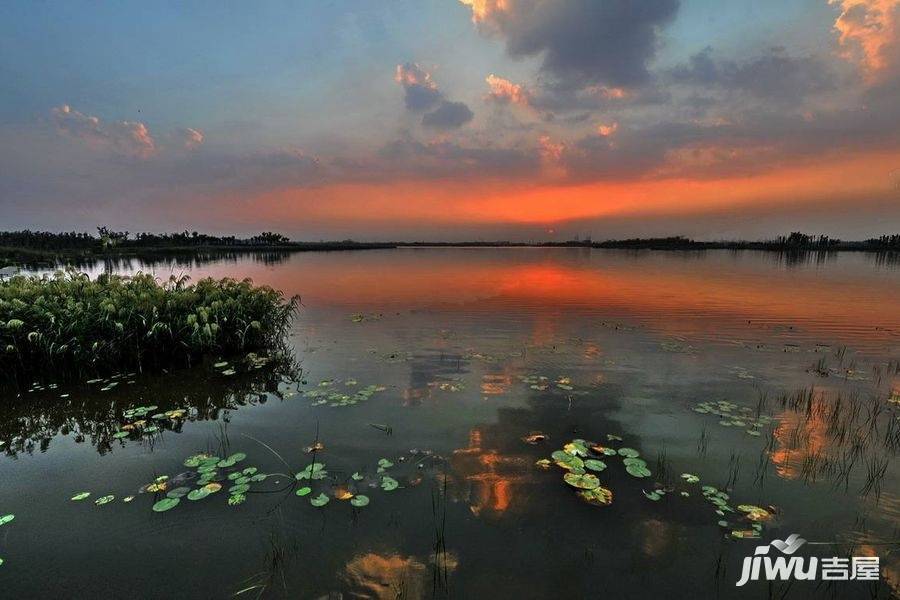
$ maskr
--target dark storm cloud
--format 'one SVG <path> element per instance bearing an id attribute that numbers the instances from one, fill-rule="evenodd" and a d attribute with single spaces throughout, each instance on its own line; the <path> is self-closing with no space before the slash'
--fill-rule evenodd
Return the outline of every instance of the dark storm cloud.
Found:
<path id="1" fill-rule="evenodd" d="M 461 127 L 473 119 L 474 114 L 465 103 L 459 102 L 443 101 L 438 108 L 431 112 L 424 115 L 421 123 L 426 126 L 441 129 L 453 129 Z"/>
<path id="2" fill-rule="evenodd" d="M 789 55 L 784 48 L 777 47 L 769 49 L 755 57 L 744 61 L 716 59 L 712 47 L 707 47 L 691 57 L 688 63 L 672 69 L 668 74 L 672 82 L 704 87 L 713 87 L 737 91 L 743 93 L 748 92 L 758 97 L 791 101 L 800 100 L 809 95 L 834 89 L 837 84 L 837 76 L 822 59 L 810 56 L 798 57 Z"/>
<path id="3" fill-rule="evenodd" d="M 407 108 L 414 111 L 423 111 L 431 109 L 441 101 L 442 94 L 433 80 L 430 73 L 416 63 L 408 62 L 397 66 L 395 72 L 395 79 L 404 89 L 404 101 Z"/>
<path id="4" fill-rule="evenodd" d="M 507 52 L 511 57 L 543 56 L 542 70 L 564 86 L 577 88 L 598 84 L 633 87 L 646 83 L 651 78 L 647 68 L 658 47 L 661 28 L 673 20 L 679 9 L 679 0 L 644 0 L 638 3 L 619 0 L 565 0 L 554 2 L 535 0 L 508 0 L 500 2 L 488 0 L 484 9 L 474 12 L 474 19 L 481 31 L 505 38 Z"/>

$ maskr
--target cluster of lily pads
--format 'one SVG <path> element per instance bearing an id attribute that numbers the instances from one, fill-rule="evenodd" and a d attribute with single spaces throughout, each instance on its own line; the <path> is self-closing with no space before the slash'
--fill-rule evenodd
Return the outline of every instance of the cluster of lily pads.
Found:
<path id="1" fill-rule="evenodd" d="M 593 473 L 603 472 L 608 466 L 602 458 L 614 456 L 621 458 L 626 471 L 630 475 L 637 478 L 649 477 L 651 472 L 637 450 L 626 447 L 616 449 L 594 442 L 578 439 L 574 439 L 559 450 L 553 452 L 550 459 L 540 459 L 536 464 L 543 468 L 549 468 L 553 463 L 566 471 L 563 478 L 566 483 L 578 490 L 577 495 L 589 504 L 606 506 L 612 503 L 613 491 L 600 485 L 599 477 Z M 622 442 L 622 437 L 609 433 L 606 438 L 610 442 Z"/>
<path id="2" fill-rule="evenodd" d="M 456 380 L 445 380 L 443 381 L 438 381 L 430 382 L 428 385 L 441 391 L 452 392 L 459 392 L 465 390 L 465 385 L 463 382 Z"/>
<path id="3" fill-rule="evenodd" d="M 619 457 L 628 474 L 636 478 L 646 478 L 653 475 L 637 450 L 627 447 L 614 448 L 601 444 L 581 439 L 575 439 L 551 454 L 551 458 L 538 460 L 536 464 L 542 468 L 549 468 L 554 464 L 564 470 L 563 480 L 570 486 L 576 489 L 578 497 L 591 505 L 606 506 L 612 504 L 613 492 L 602 485 L 597 474 L 606 470 L 607 465 L 603 457 Z M 704 485 L 700 487 L 704 498 L 713 505 L 715 512 L 720 518 L 717 525 L 730 530 L 731 537 L 738 539 L 755 539 L 760 537 L 764 522 L 771 520 L 774 515 L 774 509 L 742 503 L 735 508 L 729 504 L 730 497 L 728 493 L 712 486 Z M 668 494 L 676 491 L 675 487 L 655 483 L 650 491 L 642 490 L 645 497 L 652 501 L 660 501 Z M 527 443 L 536 444 L 546 440 L 546 435 L 534 431 L 521 439 Z M 700 476 L 684 472 L 681 477 L 684 484 L 690 486 L 700 484 Z M 619 435 L 607 434 L 607 440 L 611 443 L 624 441 Z M 685 488 L 678 494 L 685 499 L 692 494 Z M 732 514 L 730 520 L 726 519 L 726 514 Z"/>
<path id="4" fill-rule="evenodd" d="M 717 401 L 706 401 L 696 404 L 692 410 L 701 414 L 711 414 L 720 417 L 719 425 L 726 427 L 735 427 L 744 429 L 747 435 L 757 437 L 761 435 L 761 429 L 773 421 L 772 417 L 765 415 L 757 415 L 752 408 L 740 406 L 734 403 L 724 400 Z"/>
<path id="5" fill-rule="evenodd" d="M 191 502 L 199 501 L 228 487 L 227 505 L 234 506 L 245 503 L 252 486 L 278 474 L 261 473 L 257 467 L 240 465 L 247 457 L 245 453 L 239 452 L 223 458 L 207 453 L 199 453 L 187 457 L 183 464 L 192 470 L 175 476 L 161 475 L 141 487 L 138 494 L 154 494 L 153 512 L 166 512 L 178 506 L 185 498 Z M 325 448 L 318 442 L 305 450 L 313 455 L 313 460 L 305 468 L 294 475 L 292 488 L 298 497 L 310 496 L 309 501 L 313 507 L 324 507 L 332 498 L 349 502 L 354 508 L 362 508 L 370 504 L 370 497 L 358 491 L 365 487 L 391 492 L 401 487 L 400 482 L 390 473 L 395 463 L 387 458 L 379 459 L 374 475 L 366 475 L 356 471 L 342 484 L 328 474 L 325 463 L 316 460 L 316 453 Z M 108 494 L 95 498 L 94 505 L 103 506 L 116 501 L 116 495 Z M 79 491 L 71 496 L 70 501 L 77 502 L 88 500 L 93 495 L 88 491 Z M 433 456 L 431 452 L 412 450 L 411 455 Z M 137 496 L 129 495 L 120 500 L 125 503 L 132 502 Z M 0 518 L 0 525 L 13 519 L 12 515 Z M 400 457 L 400 462 L 405 461 L 407 457 Z"/>
<path id="6" fill-rule="evenodd" d="M 730 496 L 727 492 L 710 485 L 702 485 L 701 490 L 705 499 L 714 506 L 715 513 L 720 517 L 718 524 L 721 528 L 730 529 L 730 536 L 736 539 L 759 539 L 763 527 L 763 522 L 771 520 L 774 516 L 774 510 L 748 504 L 738 504 L 736 509 L 729 504 Z M 700 484 L 700 477 L 694 474 L 684 473 L 680 477 L 688 484 Z M 732 515 L 731 520 L 725 518 L 728 514 Z"/>
<path id="7" fill-rule="evenodd" d="M 253 352 L 248 352 L 243 359 L 244 366 L 249 370 L 259 370 L 271 362 L 272 358 L 268 356 L 258 354 Z M 220 375 L 228 376 L 236 375 L 238 366 L 226 361 L 219 361 L 213 365 L 213 368 L 219 370 Z"/>
<path id="8" fill-rule="evenodd" d="M 123 380 L 129 385 L 135 383 L 134 377 L 137 375 L 134 371 L 129 373 L 121 373 L 115 374 L 107 378 L 97 378 L 86 381 L 85 383 L 90 385 L 99 384 L 103 386 L 99 391 L 110 391 L 119 385 Z"/>
<path id="9" fill-rule="evenodd" d="M 372 384 L 356 390 L 351 394 L 335 389 L 337 381 L 332 379 L 320 381 L 317 388 L 304 391 L 301 395 L 312 400 L 312 406 L 318 406 L 327 405 L 331 407 L 340 407 L 351 406 L 369 400 L 374 393 L 385 391 L 386 387 L 382 385 Z M 358 382 L 354 379 L 348 379 L 343 381 L 344 387 L 353 388 L 358 387 Z"/>
<path id="10" fill-rule="evenodd" d="M 169 422 L 177 422 L 184 419 L 188 410 L 180 408 L 152 414 L 148 420 L 147 415 L 159 409 L 157 405 L 149 406 L 140 406 L 123 411 L 122 418 L 125 423 L 121 424 L 118 430 L 112 434 L 113 438 L 120 439 L 136 435 L 152 434 L 158 432 L 163 424 Z"/>
<path id="11" fill-rule="evenodd" d="M 228 504 L 233 506 L 243 503 L 252 483 L 264 481 L 269 475 L 263 473 L 259 473 L 257 467 L 249 466 L 242 469 L 236 465 L 246 459 L 246 454 L 239 452 L 223 458 L 206 453 L 195 454 L 186 458 L 183 465 L 196 470 L 183 473 L 171 478 L 167 475 L 161 475 L 141 487 L 138 492 L 164 496 L 156 500 L 152 507 L 153 512 L 165 512 L 177 506 L 185 496 L 189 501 L 198 501 L 221 490 L 226 483 L 230 481 Z M 109 494 L 97 498 L 94 502 L 98 507 L 115 501 L 115 495 Z M 87 500 L 92 492 L 82 491 L 74 494 L 70 499 L 77 502 Z M 134 495 L 123 497 L 122 502 L 129 503 L 135 499 Z"/>
<path id="12" fill-rule="evenodd" d="M 369 478 L 357 471 L 350 476 L 351 483 L 349 482 L 345 485 L 332 486 L 331 496 L 321 489 L 317 495 L 311 497 L 309 501 L 312 506 L 321 507 L 327 504 L 333 496 L 336 500 L 347 501 L 356 508 L 361 508 L 370 504 L 370 498 L 366 495 L 358 493 L 356 490 L 364 485 L 367 479 L 373 479 L 367 483 L 372 487 L 380 487 L 383 491 L 388 492 L 398 489 L 401 485 L 395 478 L 387 474 L 389 469 L 394 466 L 393 462 L 386 458 L 381 458 L 378 462 L 376 479 Z M 312 461 L 306 468 L 295 475 L 296 481 L 309 481 L 311 485 L 303 485 L 295 490 L 295 494 L 300 497 L 310 496 L 314 491 L 312 486 L 314 481 L 324 480 L 329 476 L 324 463 Z"/>
<path id="13" fill-rule="evenodd" d="M 539 391 L 548 391 L 551 387 L 575 394 L 585 394 L 585 391 L 576 391 L 574 386 L 570 377 L 562 375 L 551 380 L 548 376 L 532 374 L 530 375 L 523 375 L 519 376 L 519 380 L 534 390 Z"/>

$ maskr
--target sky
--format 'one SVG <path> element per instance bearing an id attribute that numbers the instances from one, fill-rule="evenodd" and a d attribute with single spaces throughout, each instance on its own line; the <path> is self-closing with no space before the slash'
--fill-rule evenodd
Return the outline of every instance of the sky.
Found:
<path id="1" fill-rule="evenodd" d="M 428 0 L 280 2 L 10 2 L 0 3 L 0 229 L 92 230 L 100 225 L 133 232 L 187 230 L 244 235 L 271 229 L 301 240 L 544 240 L 685 235 L 699 239 L 762 239 L 798 230 L 855 240 L 900 231 L 900 0 Z"/>

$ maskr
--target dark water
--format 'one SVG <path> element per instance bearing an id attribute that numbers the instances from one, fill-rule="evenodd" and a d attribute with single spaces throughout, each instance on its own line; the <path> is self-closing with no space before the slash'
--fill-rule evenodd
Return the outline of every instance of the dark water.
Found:
<path id="1" fill-rule="evenodd" d="M 290 382 L 269 367 L 228 375 L 212 363 L 156 377 L 124 374 L 105 392 L 106 382 L 43 388 L 4 400 L 0 423 L 0 514 L 16 514 L 0 531 L 0 598 L 336 597 L 659 598 L 885 598 L 900 590 L 900 474 L 897 467 L 900 381 L 900 269 L 860 254 L 789 258 L 767 253 L 635 253 L 573 249 L 418 249 L 239 258 L 205 263 L 105 265 L 120 270 L 244 277 L 302 295 L 303 307 L 289 339 L 303 372 Z M 797 556 L 880 556 L 879 582 L 752 582 L 738 589 L 742 561 L 756 546 L 795 533 L 810 541 Z M 227 489 L 160 513 L 150 509 L 162 496 L 137 491 L 160 474 L 195 484 L 184 458 L 206 451 L 223 457 L 238 451 L 268 479 L 252 484 L 244 503 L 229 507 Z M 574 438 L 637 449 L 653 476 L 632 478 L 618 456 L 603 457 L 609 468 L 596 474 L 614 496 L 611 506 L 588 506 L 562 479 L 564 470 L 534 465 Z M 166 420 L 158 432 L 115 439 L 126 409 L 147 405 L 186 410 L 185 419 Z M 759 539 L 735 539 L 730 531 L 753 530 L 741 510 L 720 517 L 700 489 L 704 484 L 728 491 L 730 508 L 746 503 L 766 509 Z M 319 438 L 327 478 L 296 483 L 292 475 L 313 461 L 304 449 Z M 734 402 L 733 418 L 695 412 L 698 403 Z M 382 457 L 395 464 L 386 471 L 400 486 L 385 492 L 375 468 Z M 359 509 L 335 497 L 345 489 L 371 498 Z M 341 403 L 369 385 L 385 388 L 354 404 Z M 536 446 L 521 441 L 531 431 L 550 437 Z M 308 501 L 322 491 L 332 499 L 319 509 Z M 658 502 L 644 496 L 659 487 L 667 491 Z M 303 484 L 315 488 L 307 498 L 293 494 Z M 91 498 L 73 503 L 71 495 L 90 490 Z M 93 501 L 109 493 L 116 499 L 99 507 Z M 701 482 L 688 484 L 680 474 L 696 474 Z"/>

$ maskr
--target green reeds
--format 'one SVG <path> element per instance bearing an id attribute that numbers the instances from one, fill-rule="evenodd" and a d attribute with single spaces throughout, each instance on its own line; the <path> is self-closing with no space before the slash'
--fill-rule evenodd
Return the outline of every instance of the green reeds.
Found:
<path id="1" fill-rule="evenodd" d="M 71 271 L 51 276 L 16 276 L 0 283 L 0 384 L 23 384 L 31 378 L 74 378 L 114 372 L 156 370 L 190 365 L 205 355 L 225 356 L 280 347 L 298 304 L 297 298 L 285 299 L 282 293 L 271 288 L 254 286 L 250 281 L 204 279 L 189 285 L 187 277 L 172 277 L 162 282 L 147 274 L 131 276 L 102 275 L 93 280 L 85 274 Z"/>

